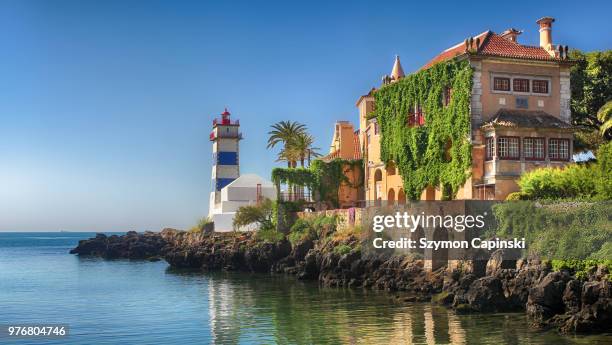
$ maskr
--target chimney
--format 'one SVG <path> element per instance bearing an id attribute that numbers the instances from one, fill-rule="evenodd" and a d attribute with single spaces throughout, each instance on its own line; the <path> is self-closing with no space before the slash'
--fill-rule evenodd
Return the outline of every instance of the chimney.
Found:
<path id="1" fill-rule="evenodd" d="M 535 22 L 540 26 L 539 33 L 540 31 L 540 47 L 541 47 L 548 51 L 549 54 L 554 57 L 555 55 L 555 50 L 553 46 L 552 37 L 552 23 L 556 20 L 551 17 L 543 17 Z"/>
<path id="2" fill-rule="evenodd" d="M 510 28 L 500 34 L 500 36 L 508 40 L 513 42 L 518 43 L 517 41 L 518 36 L 523 32 L 514 28 Z"/>

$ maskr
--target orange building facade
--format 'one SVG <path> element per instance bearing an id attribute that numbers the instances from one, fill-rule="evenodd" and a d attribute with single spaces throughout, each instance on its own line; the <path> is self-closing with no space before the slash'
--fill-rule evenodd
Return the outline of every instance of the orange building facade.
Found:
<path id="1" fill-rule="evenodd" d="M 545 17 L 537 21 L 541 37 L 539 46 L 521 45 L 518 38 L 521 32 L 514 29 L 509 29 L 500 34 L 486 31 L 444 51 L 426 64 L 423 68 L 454 58 L 467 60 L 473 70 L 473 82 L 470 108 L 471 126 L 472 164 L 470 176 L 454 197 L 458 199 L 503 200 L 509 194 L 518 190 L 517 180 L 524 172 L 541 167 L 561 167 L 571 162 L 573 149 L 573 130 L 571 125 L 570 98 L 570 69 L 572 62 L 567 58 L 568 46 L 557 46 L 552 43 L 552 28 L 553 18 Z M 358 199 L 371 201 L 376 200 L 404 203 L 406 199 L 401 176 L 392 162 L 387 164 L 380 159 L 380 133 L 376 118 L 367 117 L 375 110 L 375 88 L 368 93 L 360 97 L 356 103 L 359 113 L 359 128 L 356 132 L 364 162 L 365 186 L 363 193 Z M 429 186 L 421 193 L 421 200 L 442 200 L 443 194 L 440 186 Z M 383 83 L 392 83 L 405 76 L 398 56 L 390 75 L 383 77 Z"/>

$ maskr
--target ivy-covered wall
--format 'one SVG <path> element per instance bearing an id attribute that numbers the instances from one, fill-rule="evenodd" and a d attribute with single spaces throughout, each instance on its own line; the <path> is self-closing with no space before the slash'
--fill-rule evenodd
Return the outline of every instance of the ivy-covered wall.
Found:
<path id="1" fill-rule="evenodd" d="M 274 168 L 272 171 L 272 181 L 278 186 L 282 183 L 292 186 L 302 186 L 307 187 L 315 193 L 317 201 L 321 201 L 329 203 L 332 207 L 338 207 L 339 203 L 338 196 L 338 192 L 340 187 L 343 183 L 351 187 L 356 188 L 363 186 L 363 160 L 335 159 L 327 162 L 322 160 L 314 160 L 309 168 Z M 353 184 L 344 173 L 345 167 L 350 167 L 351 169 L 358 168 L 360 173 L 360 180 Z"/>
<path id="2" fill-rule="evenodd" d="M 373 115 L 377 118 L 381 132 L 381 159 L 386 163 L 394 161 L 402 177 L 405 192 L 409 199 L 418 200 L 422 192 L 428 185 L 437 186 L 441 185 L 454 196 L 470 175 L 471 161 L 470 126 L 470 102 L 473 72 L 468 62 L 451 60 L 407 76 L 394 83 L 384 86 L 375 93 L 375 110 Z M 425 116 L 425 125 L 418 127 L 408 127 L 408 114 L 412 112 L 416 104 L 420 105 Z M 451 87 L 451 102 L 447 105 L 443 105 L 444 89 Z"/>

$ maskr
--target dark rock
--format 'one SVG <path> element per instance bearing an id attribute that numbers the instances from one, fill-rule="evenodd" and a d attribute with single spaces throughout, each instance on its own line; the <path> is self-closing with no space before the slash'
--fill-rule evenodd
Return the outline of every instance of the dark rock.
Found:
<path id="1" fill-rule="evenodd" d="M 506 300 L 503 291 L 501 281 L 495 277 L 484 277 L 476 280 L 471 284 L 464 298 L 473 310 L 483 312 L 488 312 L 503 311 L 507 309 Z"/>

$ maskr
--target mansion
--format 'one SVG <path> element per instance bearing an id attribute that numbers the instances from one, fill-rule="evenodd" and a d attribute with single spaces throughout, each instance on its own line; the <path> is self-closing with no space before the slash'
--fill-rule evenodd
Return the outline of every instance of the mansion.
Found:
<path id="1" fill-rule="evenodd" d="M 570 103 L 570 69 L 572 62 L 568 57 L 568 47 L 553 44 L 552 37 L 553 18 L 545 17 L 538 20 L 540 39 L 538 47 L 519 43 L 521 31 L 511 28 L 499 34 L 488 30 L 445 50 L 425 64 L 421 70 L 426 70 L 437 64 L 453 59 L 467 62 L 473 71 L 469 103 L 470 134 L 466 139 L 470 142 L 471 164 L 465 183 L 451 196 L 456 199 L 504 200 L 508 194 L 518 191 L 517 180 L 524 172 L 541 167 L 562 167 L 571 161 L 573 148 Z M 359 98 L 356 105 L 359 111 L 359 128 L 354 130 L 350 123 L 342 122 L 337 125 L 329 158 L 364 159 L 364 188 L 357 193 L 345 193 L 341 198 L 345 205 L 362 200 L 376 201 L 405 202 L 407 198 L 402 177 L 392 161 L 384 162 L 381 157 L 381 132 L 377 118 L 371 115 L 376 106 L 375 95 L 378 89 L 374 89 Z M 383 77 L 382 88 L 406 78 L 398 56 L 396 57 L 391 74 Z M 430 185 L 422 190 L 420 200 L 444 200 L 444 185 Z M 420 108 L 410 111 L 406 123 L 409 127 L 428 126 L 428 117 Z M 445 89 L 441 98 L 446 105 L 452 102 L 453 94 L 451 89 Z"/>

